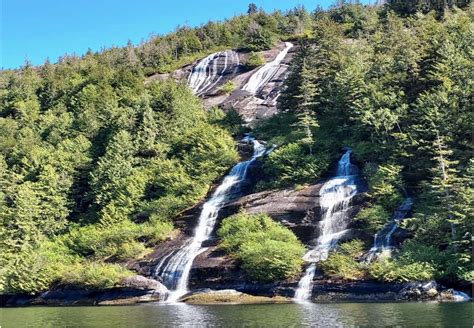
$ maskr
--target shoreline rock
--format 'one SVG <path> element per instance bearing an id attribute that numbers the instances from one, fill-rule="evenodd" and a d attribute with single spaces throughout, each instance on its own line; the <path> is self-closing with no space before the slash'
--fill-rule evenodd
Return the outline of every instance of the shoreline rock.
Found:
<path id="1" fill-rule="evenodd" d="M 72 287 L 68 286 L 49 290 L 39 295 L 0 295 L 0 307 L 38 305 L 59 306 L 82 305 L 126 305 L 149 302 L 155 302 L 163 300 L 167 292 L 167 288 L 158 281 L 138 275 L 134 275 L 123 280 L 122 286 L 104 289 L 91 289 Z"/>
<path id="2" fill-rule="evenodd" d="M 183 298 L 182 302 L 189 304 L 199 305 L 222 304 L 273 304 L 292 303 L 292 299 L 281 296 L 275 296 L 271 297 L 265 296 L 257 296 L 244 293 L 231 289 L 224 290 L 204 290 L 196 292 Z"/>

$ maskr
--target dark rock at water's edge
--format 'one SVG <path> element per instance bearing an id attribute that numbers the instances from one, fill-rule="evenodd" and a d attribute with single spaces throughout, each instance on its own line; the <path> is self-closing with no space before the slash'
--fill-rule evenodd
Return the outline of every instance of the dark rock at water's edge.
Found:
<path id="1" fill-rule="evenodd" d="M 120 287 L 104 289 L 91 289 L 67 287 L 53 289 L 39 295 L 1 295 L 1 307 L 16 306 L 39 305 L 52 305 L 56 306 L 65 305 L 119 305 L 149 302 L 154 302 L 163 300 L 167 292 L 167 288 L 158 281 L 141 276 L 137 275 L 125 278 Z"/>
<path id="2" fill-rule="evenodd" d="M 321 280 L 314 283 L 312 293 L 312 301 L 321 303 L 330 302 L 355 301 L 366 301 L 370 302 L 377 301 L 455 301 L 460 299 L 456 297 L 457 292 L 433 281 L 398 283 L 390 283 L 366 280 L 346 282 L 333 282 L 326 280 Z"/>

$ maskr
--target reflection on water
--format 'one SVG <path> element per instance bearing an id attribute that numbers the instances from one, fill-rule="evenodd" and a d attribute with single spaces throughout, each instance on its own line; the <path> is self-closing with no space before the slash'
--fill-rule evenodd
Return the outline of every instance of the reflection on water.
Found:
<path id="1" fill-rule="evenodd" d="M 202 306 L 179 304 L 159 304 L 155 303 L 132 306 L 94 307 L 37 307 L 0 309 L 0 324 L 1 328 L 18 327 L 415 327 L 473 327 L 473 303 L 352 303 L 330 304 L 286 304 L 264 305 L 224 305 Z"/>

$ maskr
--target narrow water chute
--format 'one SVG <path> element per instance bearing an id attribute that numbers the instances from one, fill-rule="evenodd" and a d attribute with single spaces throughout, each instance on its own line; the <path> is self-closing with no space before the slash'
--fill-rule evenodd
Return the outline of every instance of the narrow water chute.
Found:
<path id="1" fill-rule="evenodd" d="M 339 161 L 336 176 L 329 180 L 321 187 L 320 194 L 320 204 L 322 215 L 322 219 L 319 224 L 319 236 L 316 241 L 316 245 L 313 249 L 306 253 L 303 259 L 310 263 L 299 283 L 293 299 L 299 302 L 307 301 L 311 296 L 312 283 L 316 270 L 316 263 L 327 259 L 329 252 L 335 248 L 340 238 L 347 232 L 348 216 L 351 201 L 358 191 L 358 168 L 350 162 L 352 152 L 349 148 L 344 154 Z"/>
<path id="2" fill-rule="evenodd" d="M 211 237 L 218 215 L 219 211 L 245 180 L 247 177 L 247 170 L 254 161 L 265 154 L 266 150 L 264 146 L 252 137 L 247 136 L 244 140 L 253 144 L 253 155 L 251 159 L 239 163 L 232 168 L 230 172 L 208 200 L 204 204 L 199 218 L 197 227 L 195 228 L 193 236 L 180 250 L 168 257 L 163 259 L 155 269 L 155 276 L 160 277 L 168 288 L 170 292 L 167 298 L 167 302 L 174 302 L 189 291 L 187 287 L 191 269 L 194 259 L 207 249 L 201 245 Z"/>

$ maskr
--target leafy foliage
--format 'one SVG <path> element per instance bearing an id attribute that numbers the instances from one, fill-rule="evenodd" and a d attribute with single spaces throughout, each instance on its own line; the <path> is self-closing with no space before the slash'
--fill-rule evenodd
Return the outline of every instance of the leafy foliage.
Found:
<path id="1" fill-rule="evenodd" d="M 274 222 L 271 218 L 264 214 L 248 214 L 243 211 L 224 220 L 218 232 L 221 242 L 220 246 L 227 252 L 242 262 L 242 266 L 251 278 L 260 281 L 272 281 L 285 279 L 295 275 L 299 272 L 302 264 L 301 258 L 304 253 L 304 248 L 292 232 L 278 223 Z"/>
<path id="2" fill-rule="evenodd" d="M 82 276 L 87 286 L 93 275 L 110 275 L 109 283 L 96 281 L 99 286 L 108 286 L 121 275 L 117 268 L 110 267 L 102 261 L 123 261 L 145 255 L 148 246 L 156 245 L 172 234 L 174 229 L 170 220 L 178 213 L 203 197 L 212 182 L 238 159 L 230 134 L 215 123 L 186 86 L 170 81 L 145 86 L 143 76 L 101 63 L 92 55 L 80 60 L 65 61 L 53 66 L 48 64 L 35 71 L 27 66 L 16 72 L 2 71 L 1 114 L 2 132 L 5 148 L 0 161 L 2 191 L 0 222 L 1 274 L 2 288 L 10 292 L 31 293 L 42 291 L 59 279 L 69 270 L 82 270 L 74 280 L 77 284 Z M 67 253 L 63 258 L 57 257 L 47 249 L 56 249 L 58 254 Z M 26 276 L 26 272 L 32 272 L 31 278 Z"/>
<path id="3" fill-rule="evenodd" d="M 249 70 L 253 69 L 266 63 L 265 59 L 261 53 L 255 52 L 251 52 L 248 57 L 248 58 L 245 63 L 245 68 Z"/>

